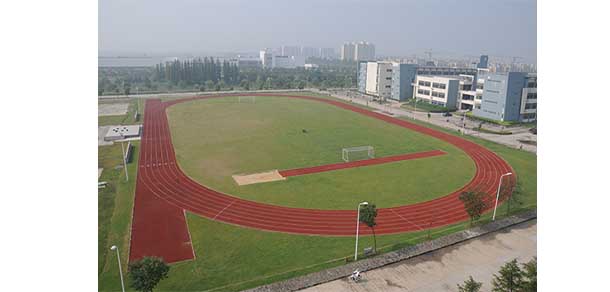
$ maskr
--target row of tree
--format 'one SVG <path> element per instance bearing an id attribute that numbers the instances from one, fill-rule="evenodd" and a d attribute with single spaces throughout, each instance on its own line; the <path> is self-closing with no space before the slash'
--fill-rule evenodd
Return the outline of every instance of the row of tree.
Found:
<path id="1" fill-rule="evenodd" d="M 239 69 L 236 64 L 231 63 L 225 60 L 224 61 L 216 60 L 212 57 L 199 58 L 191 60 L 176 60 L 169 62 L 156 64 L 154 74 L 154 79 L 160 81 L 168 81 L 177 84 L 181 81 L 191 84 L 203 84 L 207 81 L 211 81 L 216 84 L 221 81 L 229 85 L 236 85 L 239 81 Z"/>
<path id="2" fill-rule="evenodd" d="M 535 256 L 533 259 L 526 263 L 522 263 L 521 267 L 515 258 L 501 267 L 498 273 L 493 275 L 492 284 L 492 292 L 533 292 L 537 291 L 537 260 Z M 459 292 L 480 292 L 483 285 L 483 282 L 478 282 L 471 276 L 462 284 L 457 285 Z"/>

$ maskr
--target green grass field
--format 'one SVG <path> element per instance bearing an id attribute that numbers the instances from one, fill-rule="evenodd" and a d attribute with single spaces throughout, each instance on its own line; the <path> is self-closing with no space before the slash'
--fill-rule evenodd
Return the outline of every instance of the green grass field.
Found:
<path id="1" fill-rule="evenodd" d="M 261 231 L 239 227 L 217 222 L 188 213 L 187 219 L 197 259 L 172 265 L 168 279 L 163 280 L 155 291 L 199 291 L 203 290 L 226 291 L 236 291 L 301 275 L 344 264 L 345 258 L 353 256 L 354 239 L 347 237 L 331 237 L 307 236 Z M 120 291 L 120 284 L 115 254 L 106 252 L 109 245 L 116 243 L 121 249 L 121 258 L 126 272 L 129 229 L 133 204 L 135 180 L 131 179 L 128 183 L 120 183 L 113 201 L 113 208 L 100 206 L 100 212 L 105 210 L 112 214 L 104 214 L 103 218 L 111 218 L 106 229 L 100 220 L 100 238 L 103 230 L 107 233 L 105 242 L 100 241 L 100 269 L 98 278 L 100 291 Z M 508 162 L 518 174 L 523 191 L 520 198 L 522 204 L 511 210 L 516 211 L 536 208 L 536 155 L 470 136 L 463 136 L 486 147 L 495 152 Z M 427 232 L 415 232 L 395 235 L 377 236 L 378 248 L 382 253 L 411 245 L 427 240 Z M 468 227 L 468 223 L 461 223 L 436 229 L 430 233 L 433 238 L 462 230 Z M 100 165 L 115 165 L 113 154 L 104 155 L 101 147 L 100 152 Z M 364 247 L 372 245 L 372 237 L 362 237 L 360 245 Z M 130 177 L 135 177 L 137 158 L 130 166 Z M 417 122 L 423 125 L 453 134 L 458 134 L 423 122 Z M 498 214 L 500 218 L 506 216 L 506 204 L 501 206 Z M 481 223 L 489 222 L 491 214 L 487 213 L 481 220 Z M 201 129 L 200 134 L 206 134 Z"/>
<path id="2" fill-rule="evenodd" d="M 180 166 L 185 173 L 206 186 L 247 199 L 287 206 L 326 209 L 351 209 L 356 202 L 375 199 L 378 207 L 388 207 L 415 203 L 446 195 L 470 181 L 474 174 L 474 163 L 459 149 L 445 142 L 381 121 L 319 102 L 278 97 L 257 97 L 255 104 L 236 103 L 236 96 L 182 103 L 172 106 L 168 110 L 172 139 Z M 341 162 L 341 148 L 362 145 L 374 145 L 377 157 L 439 149 L 445 151 L 447 155 L 344 170 L 292 177 L 284 181 L 238 186 L 232 179 L 232 174 L 255 173 L 275 169 L 289 169 Z"/>
<path id="3" fill-rule="evenodd" d="M 107 181 L 109 186 L 105 189 L 101 189 L 98 193 L 98 277 L 100 291 L 120 291 L 120 284 L 116 254 L 108 248 L 113 245 L 118 245 L 125 272 L 126 270 L 127 257 L 129 249 L 130 230 L 137 172 L 137 165 L 139 157 L 139 142 L 132 142 L 134 149 L 132 162 L 128 166 L 130 179 L 126 183 L 123 168 L 114 168 L 121 165 L 121 145 L 117 143 L 113 145 L 98 147 L 98 167 L 105 168 L 99 181 Z"/>

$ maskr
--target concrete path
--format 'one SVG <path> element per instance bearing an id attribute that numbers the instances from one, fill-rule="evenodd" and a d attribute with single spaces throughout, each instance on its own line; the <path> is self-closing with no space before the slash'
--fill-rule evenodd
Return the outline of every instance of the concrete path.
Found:
<path id="1" fill-rule="evenodd" d="M 520 262 L 525 262 L 537 255 L 537 220 L 532 220 L 499 232 L 483 236 L 454 246 L 448 247 L 385 267 L 363 273 L 363 280 L 357 283 L 343 279 L 337 280 L 302 290 L 312 292 L 343 291 L 457 291 L 457 284 L 462 284 L 471 274 L 475 280 L 483 283 L 482 291 L 491 291 L 492 275 L 497 272 L 502 265 L 515 258 Z"/>

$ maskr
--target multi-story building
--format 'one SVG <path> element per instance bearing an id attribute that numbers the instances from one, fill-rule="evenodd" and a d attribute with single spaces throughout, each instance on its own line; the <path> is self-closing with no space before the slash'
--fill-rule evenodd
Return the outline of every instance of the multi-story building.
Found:
<path id="1" fill-rule="evenodd" d="M 281 55 L 288 56 L 300 56 L 301 54 L 301 52 L 300 47 L 296 46 L 282 46 L 281 49 Z"/>
<path id="2" fill-rule="evenodd" d="M 370 61 L 375 60 L 375 46 L 371 43 L 370 43 L 362 41 L 355 44 L 354 57 L 355 61 Z"/>
<path id="3" fill-rule="evenodd" d="M 335 49 L 331 48 L 320 48 L 320 53 L 319 51 L 320 58 L 327 59 L 335 59 L 336 57 Z"/>
<path id="4" fill-rule="evenodd" d="M 476 75 L 463 75 L 465 74 L 457 76 L 460 80 L 459 87 L 457 104 L 457 108 L 461 110 L 473 110 L 476 105 L 480 104 L 482 96 L 482 90 L 477 90 L 477 80 Z"/>
<path id="5" fill-rule="evenodd" d="M 457 105 L 458 93 L 460 85 L 460 80 L 457 75 L 452 77 L 444 76 L 417 75 L 417 76 L 413 85 L 413 97 L 418 101 L 424 101 L 431 104 L 446 107 L 450 109 L 455 109 Z"/>
<path id="6" fill-rule="evenodd" d="M 305 57 L 306 58 L 313 57 L 317 57 L 319 56 L 318 53 L 320 51 L 315 48 L 311 47 L 302 47 L 301 50 L 301 56 Z"/>
<path id="7" fill-rule="evenodd" d="M 477 68 L 488 68 L 488 55 L 481 55 L 480 58 L 478 65 L 477 63 Z"/>
<path id="8" fill-rule="evenodd" d="M 426 66 L 417 66 L 417 74 L 420 75 L 444 76 L 456 76 L 464 74 L 471 75 L 476 75 L 477 71 L 477 68 L 454 67 L 448 67 Z"/>
<path id="9" fill-rule="evenodd" d="M 294 66 L 291 61 L 293 59 L 289 56 L 279 55 L 275 55 L 277 56 L 273 56 L 273 68 L 294 68 Z"/>
<path id="10" fill-rule="evenodd" d="M 537 110 L 537 79 L 536 74 L 520 72 L 494 73 L 482 72 L 477 76 L 477 91 L 481 91 L 481 100 L 480 104 L 475 104 L 473 111 L 473 115 L 478 117 L 501 121 L 511 121 L 528 122 L 536 120 Z"/>
<path id="11" fill-rule="evenodd" d="M 351 43 L 346 43 L 342 45 L 341 50 L 341 60 L 346 61 L 354 61 L 355 59 L 355 44 Z"/>
<path id="12" fill-rule="evenodd" d="M 273 63 L 272 68 L 290 68 L 303 67 L 305 64 L 305 58 L 301 56 L 292 56 L 277 55 L 273 56 Z"/>
<path id="13" fill-rule="evenodd" d="M 416 64 L 404 64 L 396 62 L 382 61 L 377 62 L 358 62 L 358 82 L 357 87 L 360 92 L 383 99 L 389 99 L 399 101 L 403 101 L 412 96 L 412 89 L 411 85 L 416 75 Z"/>
<path id="14" fill-rule="evenodd" d="M 231 60 L 232 63 L 236 65 L 241 69 L 254 69 L 261 68 L 262 64 L 261 65 L 261 60 L 258 58 L 250 58 L 238 56 L 238 58 L 234 59 Z"/>
<path id="15" fill-rule="evenodd" d="M 391 97 L 392 89 L 391 91 L 392 79 L 392 62 L 367 62 L 367 72 L 365 94 L 373 95 L 385 100 Z"/>
<path id="16" fill-rule="evenodd" d="M 270 50 L 268 49 L 263 49 L 265 50 L 261 50 L 259 54 L 259 58 L 263 69 L 267 69 L 272 68 L 273 64 L 273 56 Z"/>

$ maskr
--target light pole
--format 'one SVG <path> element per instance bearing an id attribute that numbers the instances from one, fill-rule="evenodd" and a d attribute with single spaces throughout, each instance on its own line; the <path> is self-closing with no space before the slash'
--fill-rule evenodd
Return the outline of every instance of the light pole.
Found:
<path id="1" fill-rule="evenodd" d="M 117 255 L 118 264 L 119 268 L 122 291 L 125 292 L 124 282 L 123 277 L 121 264 L 118 247 L 116 245 L 112 245 L 110 249 L 116 251 Z"/>
<path id="2" fill-rule="evenodd" d="M 121 141 L 122 155 L 122 156 L 124 167 L 126 177 L 126 181 L 128 181 L 128 172 L 126 164 L 126 158 L 124 146 L 124 136 L 121 133 L 121 135 L 123 138 Z"/>
<path id="3" fill-rule="evenodd" d="M 502 178 L 505 176 L 512 175 L 512 172 L 508 172 L 508 173 L 501 175 L 497 191 L 497 194 L 494 209 L 492 220 L 493 221 L 495 221 L 496 211 L 498 203 L 500 190 L 502 182 Z"/>
<path id="4" fill-rule="evenodd" d="M 356 235 L 355 252 L 354 259 L 356 262 L 357 258 L 358 245 L 359 227 L 359 214 L 360 206 L 364 206 L 368 205 L 368 202 L 360 202 L 357 209 L 357 220 Z"/>

